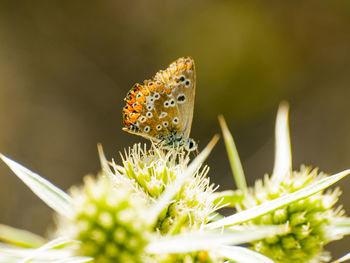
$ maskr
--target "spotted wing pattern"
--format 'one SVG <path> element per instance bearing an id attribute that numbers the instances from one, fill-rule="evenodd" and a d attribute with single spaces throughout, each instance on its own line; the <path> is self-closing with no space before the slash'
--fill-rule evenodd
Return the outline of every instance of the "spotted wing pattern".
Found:
<path id="1" fill-rule="evenodd" d="M 195 71 L 193 58 L 181 58 L 170 64 L 166 70 L 160 70 L 152 80 L 145 80 L 143 85 L 137 84 L 129 91 L 125 99 L 126 105 L 123 109 L 123 119 L 125 126 L 123 130 L 136 134 L 155 141 L 160 141 L 165 139 L 172 135 L 180 135 L 188 138 L 190 131 L 193 114 L 193 110 L 195 90 Z"/>
<path id="2" fill-rule="evenodd" d="M 194 62 L 192 58 L 188 57 L 189 58 L 181 58 L 174 62 L 164 71 L 160 71 L 156 74 L 155 79 L 162 81 L 168 87 L 172 87 L 172 93 L 175 98 L 176 105 L 179 111 L 182 127 L 181 131 L 187 139 L 190 134 L 193 116 L 194 103 L 195 97 L 195 87 L 196 83 L 195 68 Z"/>

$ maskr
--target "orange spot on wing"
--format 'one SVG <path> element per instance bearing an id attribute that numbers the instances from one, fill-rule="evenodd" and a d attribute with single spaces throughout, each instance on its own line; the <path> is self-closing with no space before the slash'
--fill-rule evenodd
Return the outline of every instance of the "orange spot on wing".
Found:
<path id="1" fill-rule="evenodd" d="M 134 107 L 133 109 L 138 112 L 140 112 L 142 110 L 142 106 L 141 103 L 138 102 Z"/>
<path id="2" fill-rule="evenodd" d="M 135 103 L 136 102 L 136 98 L 134 97 L 129 98 L 126 102 L 127 102 L 127 104 L 131 105 Z"/>
<path id="3" fill-rule="evenodd" d="M 146 100 L 145 96 L 142 95 L 137 101 L 139 102 L 137 103 L 144 103 Z"/>
<path id="4" fill-rule="evenodd" d="M 165 92 L 168 94 L 172 93 L 171 92 L 171 88 L 165 88 Z"/>
<path id="5" fill-rule="evenodd" d="M 139 113 L 133 113 L 132 115 L 131 113 L 130 120 L 132 123 L 135 123 L 137 119 L 138 119 L 141 114 Z"/>
<path id="6" fill-rule="evenodd" d="M 186 65 L 182 63 L 179 65 L 179 71 L 181 71 L 185 69 Z"/>
<path id="7" fill-rule="evenodd" d="M 149 94 L 149 90 L 146 88 L 142 89 L 141 92 L 142 92 L 144 96 L 148 96 Z"/>
<path id="8" fill-rule="evenodd" d="M 187 64 L 187 68 L 188 70 L 192 70 L 193 68 L 193 64 Z"/>
<path id="9" fill-rule="evenodd" d="M 163 92 L 164 88 L 164 86 L 162 85 L 160 86 L 158 86 L 157 89 L 158 92 Z"/>
<path id="10" fill-rule="evenodd" d="M 127 119 L 124 119 L 124 124 L 128 126 L 132 123 Z"/>
<path id="11" fill-rule="evenodd" d="M 128 117 L 129 114 L 134 112 L 134 110 L 129 104 L 127 109 L 124 108 L 123 111 L 123 113 L 127 115 Z"/>
<path id="12" fill-rule="evenodd" d="M 155 89 L 156 88 L 155 85 L 150 86 L 148 87 L 151 92 L 153 92 Z"/>

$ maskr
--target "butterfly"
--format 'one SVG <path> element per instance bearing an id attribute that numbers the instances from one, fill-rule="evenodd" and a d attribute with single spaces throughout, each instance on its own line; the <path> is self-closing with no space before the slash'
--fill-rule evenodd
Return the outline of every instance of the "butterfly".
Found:
<path id="1" fill-rule="evenodd" d="M 194 60 L 190 57 L 184 57 L 178 59 L 170 64 L 167 69 L 158 71 L 151 80 L 145 80 L 143 85 L 136 83 L 128 93 L 125 99 L 126 103 L 122 113 L 125 126 L 123 130 L 143 137 L 155 142 L 160 146 L 164 148 L 172 148 L 179 149 L 183 148 L 188 151 L 192 151 L 197 149 L 197 145 L 193 139 L 189 138 L 192 124 L 196 82 L 195 67 Z"/>

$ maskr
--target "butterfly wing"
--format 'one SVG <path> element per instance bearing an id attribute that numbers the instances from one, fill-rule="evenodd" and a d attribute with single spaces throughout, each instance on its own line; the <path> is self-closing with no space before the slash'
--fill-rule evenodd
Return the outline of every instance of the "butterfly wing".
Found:
<path id="1" fill-rule="evenodd" d="M 136 84 L 133 89 L 129 92 L 126 98 L 126 105 L 123 110 L 123 120 L 126 127 L 122 129 L 130 133 L 136 134 L 156 142 L 161 141 L 180 130 L 182 130 L 182 124 L 180 120 L 180 114 L 178 108 L 177 109 L 175 99 L 169 88 L 166 88 L 164 84 L 159 81 L 146 80 L 144 85 Z"/>
<path id="2" fill-rule="evenodd" d="M 178 132 L 184 134 L 185 138 L 189 138 L 192 123 L 195 95 L 196 78 L 195 71 L 195 66 L 194 61 L 190 56 L 185 58 L 180 58 L 169 65 L 169 66 L 166 70 L 158 72 L 155 77 L 155 80 L 159 80 L 165 84 L 165 87 L 170 88 L 178 109 L 182 126 Z"/>
<path id="3" fill-rule="evenodd" d="M 123 130 L 146 138 L 157 142 L 163 140 L 171 135 L 178 134 L 188 137 L 190 132 L 193 115 L 193 109 L 195 90 L 195 76 L 194 63 L 192 58 L 180 58 L 171 64 L 166 70 L 158 72 L 153 80 L 146 80 L 143 85 L 137 84 L 129 91 L 125 99 L 126 105 L 123 110 L 123 121 L 126 126 Z"/>

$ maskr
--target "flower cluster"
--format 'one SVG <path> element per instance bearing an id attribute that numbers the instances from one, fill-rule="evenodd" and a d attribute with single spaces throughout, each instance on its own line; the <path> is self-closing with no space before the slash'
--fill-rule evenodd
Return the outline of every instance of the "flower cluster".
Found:
<path id="1" fill-rule="evenodd" d="M 146 199 L 151 203 L 155 203 L 167 187 L 173 183 L 175 179 L 187 169 L 190 160 L 189 155 L 186 151 L 182 150 L 178 151 L 173 150 L 167 151 L 153 147 L 149 150 L 137 143 L 122 157 L 123 161 L 123 166 L 119 166 L 114 163 L 112 165 L 115 171 L 115 176 L 127 178 L 134 191 L 143 193 Z M 213 202 L 212 194 L 214 191 L 214 184 L 210 184 L 210 180 L 206 176 L 209 170 L 207 166 L 191 175 L 180 190 L 173 199 L 159 216 L 154 229 L 162 234 L 172 234 L 181 233 L 183 228 L 193 230 L 208 222 L 211 214 L 217 209 Z"/>
<path id="2" fill-rule="evenodd" d="M 328 175 L 305 166 L 301 167 L 300 171 L 292 171 L 291 154 L 288 124 L 288 107 L 283 103 L 278 113 L 276 125 L 276 150 L 275 163 L 272 175 L 256 181 L 255 186 L 248 188 L 242 166 L 232 137 L 223 118 L 220 117 L 225 143 L 238 190 L 219 192 L 206 175 L 210 168 L 202 165 L 219 138 L 215 137 L 191 162 L 189 153 L 180 149 L 161 149 L 153 145 L 149 150 L 137 143 L 122 155 L 122 165 L 107 161 L 100 146 L 99 150 L 102 170 L 97 177 L 86 176 L 82 186 L 72 187 L 68 194 L 61 190 L 45 179 L 3 155 L 0 157 L 29 188 L 57 213 L 57 228 L 51 241 L 45 243 L 44 239 L 26 231 L 0 225 L 0 240 L 7 241 L 7 246 L 0 242 L 0 262 L 12 263 L 17 262 L 52 262 L 81 263 L 85 262 L 108 263 L 116 262 L 137 263 L 220 263 L 226 260 L 242 263 L 246 262 L 279 263 L 319 263 L 329 261 L 330 256 L 323 246 L 350 233 L 350 221 L 341 207 L 334 208 L 341 191 L 337 188 L 332 191 L 324 190 L 349 174 L 350 169 L 334 175 Z M 219 214 L 220 208 L 226 206 L 236 207 L 237 213 L 224 217 Z M 342 262 L 350 258 L 350 253 L 337 261 Z M 245 243 L 251 244 L 250 248 L 238 246 Z"/>
<path id="3" fill-rule="evenodd" d="M 327 243 L 340 238 L 337 234 L 332 232 L 332 224 L 337 221 L 346 219 L 344 212 L 341 207 L 333 208 L 336 203 L 341 192 L 337 187 L 334 191 L 328 191 L 324 193 L 321 191 L 309 197 L 280 208 L 272 212 L 256 218 L 248 223 L 256 225 L 271 225 L 284 224 L 289 226 L 290 231 L 282 235 L 277 235 L 273 237 L 257 241 L 252 243 L 254 250 L 264 254 L 272 258 L 277 262 L 291 263 L 292 262 L 307 262 L 313 260 L 317 262 L 324 262 L 329 260 L 329 253 L 323 249 Z M 263 180 L 257 180 L 254 187 L 250 188 L 244 199 L 236 207 L 239 211 L 257 206 L 270 200 L 272 200 L 300 190 L 309 185 L 312 185 L 327 177 L 325 173 L 318 173 L 317 169 L 313 169 L 302 165 L 300 171 L 294 171 L 286 175 L 277 188 L 275 187 L 273 179 L 266 175 Z"/>
<path id="4" fill-rule="evenodd" d="M 144 199 L 132 192 L 124 184 L 112 185 L 106 177 L 102 176 L 95 178 L 91 176 L 85 176 L 83 187 L 73 187 L 71 190 L 71 195 L 73 199 L 73 217 L 67 218 L 59 215 L 58 226 L 59 235 L 63 235 L 80 241 L 80 245 L 76 252 L 78 254 L 93 257 L 96 263 L 113 262 L 142 262 L 141 257 L 145 246 L 148 242 L 148 238 L 150 226 L 143 217 L 146 207 L 146 203 Z"/>

